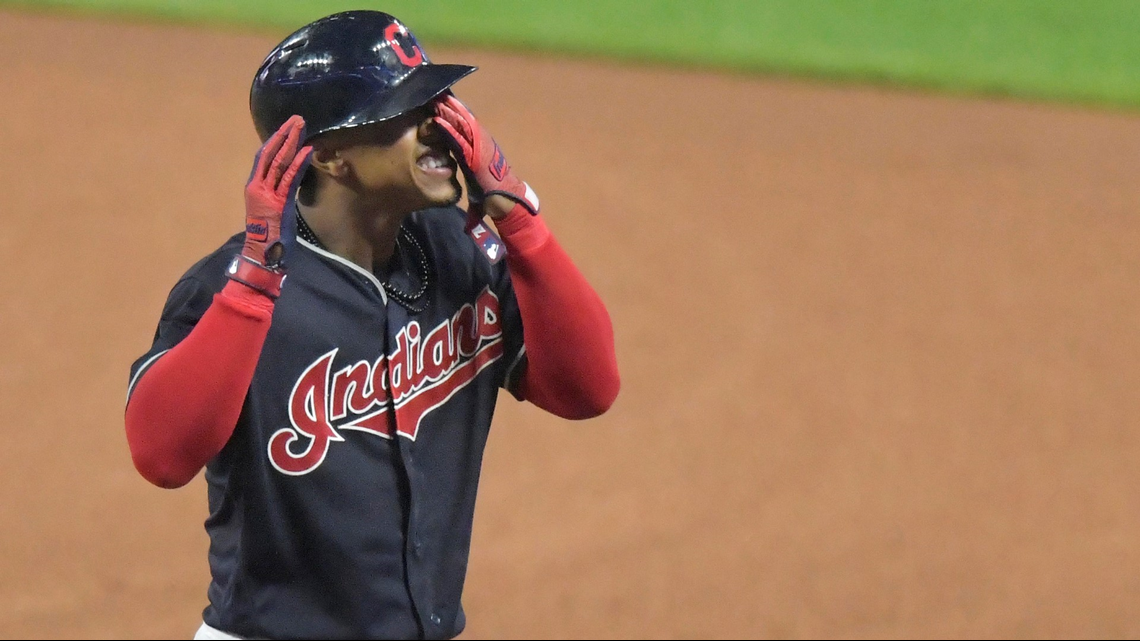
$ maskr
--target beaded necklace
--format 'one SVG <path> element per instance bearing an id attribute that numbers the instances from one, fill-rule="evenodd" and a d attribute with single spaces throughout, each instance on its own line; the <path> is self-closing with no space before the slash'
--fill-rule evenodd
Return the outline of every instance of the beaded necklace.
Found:
<path id="1" fill-rule="evenodd" d="M 431 271 L 426 252 L 418 240 L 406 226 L 401 226 L 399 235 L 396 240 L 396 249 L 400 254 L 402 259 L 408 250 L 416 256 L 412 265 L 417 271 L 415 275 L 420 284 L 418 289 L 413 293 L 403 291 L 386 279 L 381 283 L 389 296 L 414 313 L 422 312 L 426 308 L 427 300 L 421 300 L 431 283 Z M 326 251 L 329 251 L 319 240 L 302 216 L 297 212 L 297 235 L 306 241 Z"/>

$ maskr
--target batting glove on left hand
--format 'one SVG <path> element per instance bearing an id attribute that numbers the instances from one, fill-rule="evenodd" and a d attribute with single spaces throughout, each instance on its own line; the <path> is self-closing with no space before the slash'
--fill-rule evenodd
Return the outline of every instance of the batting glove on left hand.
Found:
<path id="1" fill-rule="evenodd" d="M 449 92 L 434 102 L 435 116 L 433 120 L 449 137 L 456 152 L 457 158 L 467 180 L 470 211 L 469 228 L 483 217 L 483 204 L 487 196 L 499 194 L 522 206 L 533 215 L 539 214 L 539 199 L 533 190 L 523 181 L 515 177 L 499 146 L 462 102 Z"/>

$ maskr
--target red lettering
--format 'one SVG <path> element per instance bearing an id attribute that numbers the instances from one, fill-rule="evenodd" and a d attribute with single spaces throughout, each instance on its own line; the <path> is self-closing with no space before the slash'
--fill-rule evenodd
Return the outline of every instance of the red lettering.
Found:
<path id="1" fill-rule="evenodd" d="M 305 474 L 320 465 L 327 453 L 330 441 L 339 441 L 343 440 L 330 423 L 327 414 L 327 393 L 331 363 L 337 350 L 334 349 L 313 363 L 302 375 L 292 391 L 289 402 L 289 416 L 293 428 L 282 428 L 272 435 L 269 441 L 268 450 L 271 461 L 278 470 L 289 475 Z M 293 448 L 304 436 L 309 441 L 305 449 L 295 454 Z"/>
<path id="2" fill-rule="evenodd" d="M 457 360 L 451 338 L 448 323 L 441 323 L 424 338 L 420 359 L 423 378 L 427 381 L 436 381 L 449 369 L 454 365 Z"/>
<path id="3" fill-rule="evenodd" d="M 478 331 L 474 307 L 468 304 L 463 306 L 455 316 L 452 325 L 452 333 L 454 337 L 454 344 L 460 357 L 469 357 L 474 354 L 478 346 Z"/>
<path id="4" fill-rule="evenodd" d="M 391 439 L 392 431 L 390 423 L 390 417 L 387 406 L 371 414 L 359 418 L 347 424 L 340 426 L 340 430 L 356 430 L 372 434 L 387 439 Z"/>
<path id="5" fill-rule="evenodd" d="M 422 365 L 419 361 L 419 352 L 420 330 L 419 322 L 411 321 L 403 331 L 406 338 L 404 353 L 405 363 L 405 370 L 407 378 L 411 379 L 422 371 Z"/>
<path id="6" fill-rule="evenodd" d="M 412 321 L 397 333 L 392 353 L 373 362 L 359 361 L 332 374 L 332 363 L 338 350 L 333 349 L 308 366 L 297 381 L 289 397 L 288 410 L 291 426 L 277 431 L 270 438 L 268 452 L 271 462 L 282 474 L 297 475 L 308 473 L 324 462 L 331 442 L 345 440 L 337 430 L 355 430 L 391 439 L 393 431 L 414 440 L 426 415 L 445 403 L 503 355 L 502 322 L 498 296 L 489 287 L 483 289 L 473 304 L 463 305 L 455 314 L 424 334 L 418 322 Z M 387 412 L 393 405 L 396 412 Z"/>
<path id="7" fill-rule="evenodd" d="M 389 390 L 388 372 L 387 369 L 388 365 L 386 356 L 382 356 L 373 366 L 371 377 L 371 381 L 373 392 L 377 397 L 377 402 L 384 402 L 381 398 L 381 391 L 385 399 Z"/>
<path id="8" fill-rule="evenodd" d="M 402 24 L 394 22 L 385 29 L 384 34 L 384 39 L 392 44 L 392 48 L 399 60 L 404 64 L 410 67 L 418 66 L 424 62 L 423 52 L 415 41 L 408 33 L 406 29 Z M 404 48 L 404 43 L 410 44 L 411 48 L 411 55 Z"/>
<path id="9" fill-rule="evenodd" d="M 371 368 L 368 362 L 361 361 L 337 372 L 333 377 L 329 420 L 335 420 L 343 418 L 350 413 L 357 414 L 365 412 L 378 400 L 371 384 Z"/>
<path id="10" fill-rule="evenodd" d="M 499 337 L 502 333 L 499 312 L 499 300 L 489 289 L 484 289 L 477 301 L 477 316 L 480 320 L 480 325 L 478 329 L 478 336 L 480 341 L 491 340 Z"/>
<path id="11" fill-rule="evenodd" d="M 398 433 L 414 441 L 423 418 L 432 410 L 440 406 L 473 380 L 484 369 L 502 356 L 504 346 L 502 340 L 483 346 L 475 356 L 450 371 L 440 383 L 426 388 L 421 392 L 410 397 L 403 403 L 396 403 L 396 420 Z"/>

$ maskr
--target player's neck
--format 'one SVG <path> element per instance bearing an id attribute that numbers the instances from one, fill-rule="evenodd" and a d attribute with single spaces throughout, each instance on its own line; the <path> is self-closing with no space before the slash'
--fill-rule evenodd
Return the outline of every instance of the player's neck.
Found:
<path id="1" fill-rule="evenodd" d="M 325 249 L 373 273 L 380 274 L 393 255 L 400 226 L 407 214 L 356 210 L 346 207 L 333 207 L 323 202 L 315 206 L 299 208 L 306 222 Z"/>

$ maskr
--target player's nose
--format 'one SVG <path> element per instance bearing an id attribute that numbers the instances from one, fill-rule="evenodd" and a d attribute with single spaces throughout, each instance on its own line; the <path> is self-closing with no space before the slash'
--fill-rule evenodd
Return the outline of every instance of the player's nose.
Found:
<path id="1" fill-rule="evenodd" d="M 430 114 L 419 122 L 417 131 L 419 140 L 425 145 L 432 146 L 446 144 L 446 139 L 441 128 L 434 121 L 433 115 Z"/>

